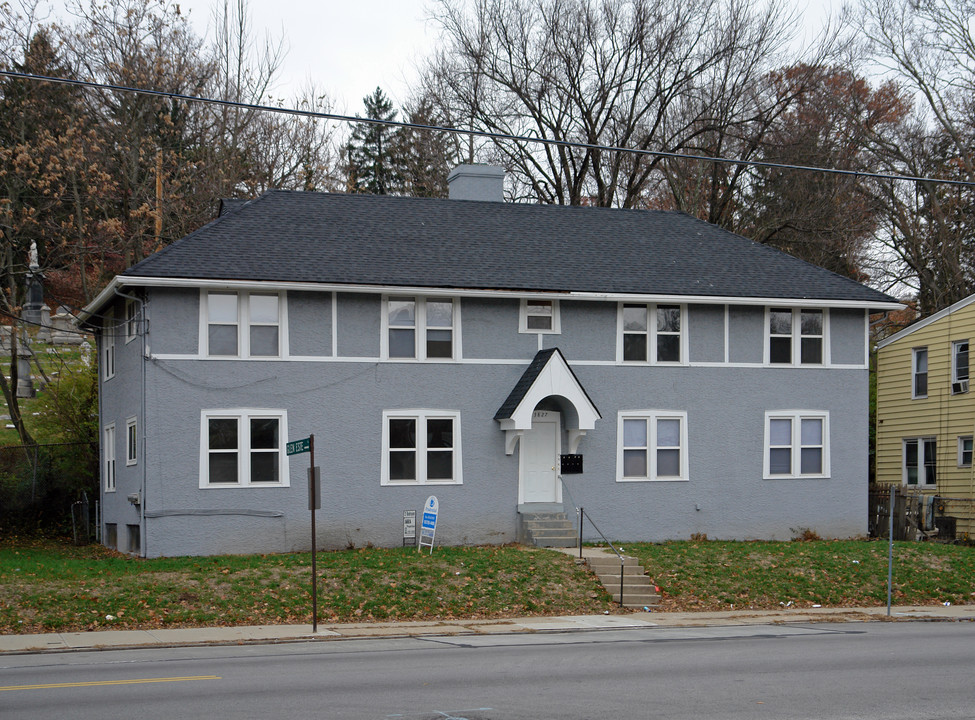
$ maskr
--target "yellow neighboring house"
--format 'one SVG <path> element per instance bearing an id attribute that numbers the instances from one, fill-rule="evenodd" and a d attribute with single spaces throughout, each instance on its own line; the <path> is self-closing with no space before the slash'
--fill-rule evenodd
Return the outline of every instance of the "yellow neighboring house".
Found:
<path id="1" fill-rule="evenodd" d="M 972 463 L 975 428 L 975 391 L 969 385 L 969 342 L 975 339 L 975 294 L 877 343 L 876 479 L 879 484 L 901 483 L 906 489 L 916 489 L 926 495 L 936 495 L 944 499 L 944 515 L 956 518 L 957 537 L 975 537 L 975 470 Z"/>

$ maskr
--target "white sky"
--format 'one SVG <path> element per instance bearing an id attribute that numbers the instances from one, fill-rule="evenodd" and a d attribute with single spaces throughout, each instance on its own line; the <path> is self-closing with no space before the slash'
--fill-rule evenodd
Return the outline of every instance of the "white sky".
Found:
<path id="1" fill-rule="evenodd" d="M 398 109 L 407 99 L 409 85 L 415 82 L 420 59 L 426 56 L 437 40 L 436 26 L 427 18 L 432 7 L 432 0 L 248 0 L 252 32 L 257 39 L 268 33 L 272 39 L 284 38 L 288 51 L 279 73 L 275 96 L 290 101 L 311 81 L 332 99 L 334 112 L 351 115 L 362 111 L 362 98 L 380 86 Z M 170 0 L 178 3 L 200 35 L 206 34 L 212 17 L 212 8 L 224 0 Z M 818 29 L 829 9 L 839 10 L 842 0 L 799 0 L 796 6 L 805 7 L 806 32 Z M 66 0 L 49 0 L 50 6 L 63 6 Z"/>
<path id="2" fill-rule="evenodd" d="M 255 36 L 262 36 L 266 30 L 274 40 L 284 36 L 288 52 L 279 74 L 278 94 L 290 100 L 310 80 L 333 99 L 335 112 L 353 114 L 362 111 L 362 98 L 380 86 L 398 109 L 408 96 L 408 85 L 415 81 L 417 62 L 436 41 L 434 24 L 426 22 L 429 0 L 249 0 L 251 26 Z M 210 20 L 213 6 L 222 0 L 177 0 L 202 36 Z"/>
<path id="3" fill-rule="evenodd" d="M 249 6 L 254 34 L 268 32 L 275 38 L 285 36 L 289 50 L 280 73 L 280 94 L 289 99 L 310 79 L 333 99 L 335 112 L 349 114 L 362 113 L 362 98 L 380 86 L 396 107 L 401 108 L 408 95 L 408 86 L 415 81 L 418 62 L 437 42 L 437 28 L 428 18 L 432 5 L 430 0 L 251 0 Z M 800 0 L 796 5 L 806 7 L 806 27 L 817 30 L 831 7 L 839 10 L 842 0 Z M 211 17 L 211 7 L 222 0 L 177 0 L 182 8 L 190 11 L 190 18 L 201 35 Z"/>

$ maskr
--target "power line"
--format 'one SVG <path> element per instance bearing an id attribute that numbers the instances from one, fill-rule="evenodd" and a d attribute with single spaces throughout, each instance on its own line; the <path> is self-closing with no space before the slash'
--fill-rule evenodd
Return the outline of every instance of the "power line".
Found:
<path id="1" fill-rule="evenodd" d="M 862 178 L 921 183 L 931 183 L 975 188 L 975 182 L 940 178 L 841 169 L 702 155 L 604 145 L 565 140 L 559 140 L 487 131 L 344 115 L 319 111 L 279 107 L 212 98 L 105 83 L 47 76 L 4 70 L 0 70 L 0 76 L 56 83 L 91 89 L 117 91 L 184 101 L 333 121 L 429 131 L 539 145 L 623 153 L 660 158 L 698 161 L 774 169 L 814 172 Z"/>

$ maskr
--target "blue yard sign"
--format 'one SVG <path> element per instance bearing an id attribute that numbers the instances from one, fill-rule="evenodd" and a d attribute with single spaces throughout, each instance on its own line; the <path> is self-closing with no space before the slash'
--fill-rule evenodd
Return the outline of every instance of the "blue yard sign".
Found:
<path id="1" fill-rule="evenodd" d="M 418 545 L 418 553 L 423 546 L 429 546 L 430 550 L 430 554 L 432 554 L 439 511 L 439 504 L 436 496 L 430 496 L 425 503 L 422 515 L 420 538 Z"/>

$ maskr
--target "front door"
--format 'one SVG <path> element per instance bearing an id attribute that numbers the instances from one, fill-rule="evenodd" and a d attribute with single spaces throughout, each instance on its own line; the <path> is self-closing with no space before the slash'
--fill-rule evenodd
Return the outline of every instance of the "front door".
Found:
<path id="1" fill-rule="evenodd" d="M 560 432 L 559 413 L 549 411 L 536 411 L 533 415 L 532 428 L 525 432 L 520 442 L 521 472 L 521 503 L 557 503 L 561 496 L 556 470 L 558 459 Z"/>

